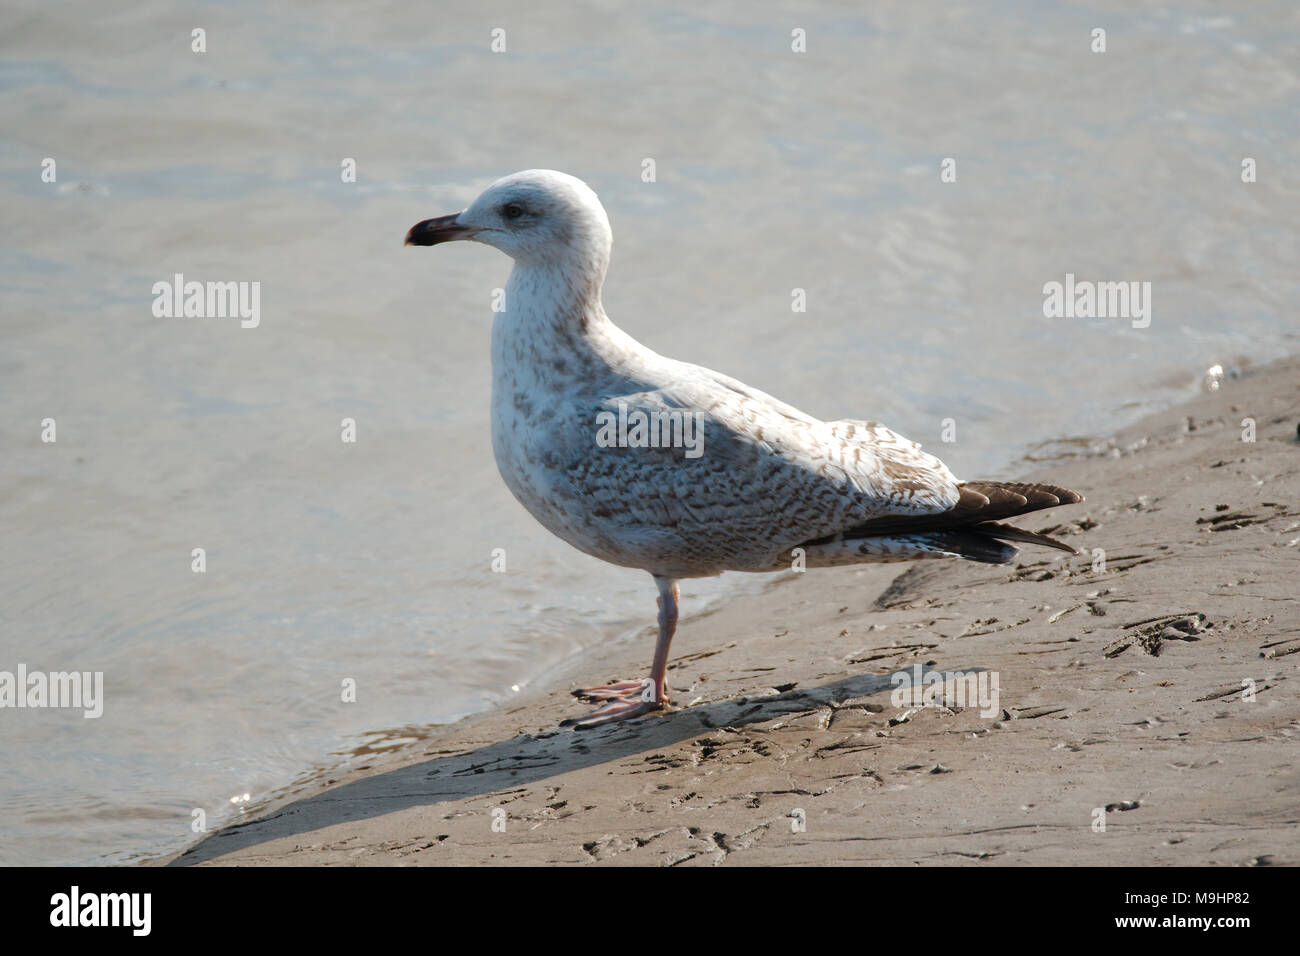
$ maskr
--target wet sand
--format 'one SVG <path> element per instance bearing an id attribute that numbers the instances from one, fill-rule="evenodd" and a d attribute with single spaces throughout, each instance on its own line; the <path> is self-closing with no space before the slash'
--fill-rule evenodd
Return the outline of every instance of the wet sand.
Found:
<path id="1" fill-rule="evenodd" d="M 559 731 L 557 722 L 585 710 L 563 687 L 524 698 L 512 708 L 420 732 L 420 739 L 350 770 L 320 775 L 170 861 L 175 864 L 298 865 L 642 864 L 1255 865 L 1300 863 L 1300 770 L 1296 765 L 1300 707 L 1292 680 L 1300 663 L 1300 443 L 1300 357 L 1252 372 L 1027 476 L 1081 490 L 1088 502 L 1033 517 L 1024 526 L 1063 538 L 1083 552 L 1077 557 L 1025 548 L 1018 563 L 1000 568 L 941 560 L 776 576 L 761 596 L 681 623 L 668 678 L 678 710 L 588 732 Z M 890 674 L 922 669 L 996 674 L 1000 701 L 992 717 L 970 700 L 919 707 L 893 705 Z M 568 688 L 643 673 L 650 662 L 652 628 L 635 642 L 619 642 L 575 665 Z M 1243 418 L 1255 420 L 1255 442 L 1243 441 Z"/>

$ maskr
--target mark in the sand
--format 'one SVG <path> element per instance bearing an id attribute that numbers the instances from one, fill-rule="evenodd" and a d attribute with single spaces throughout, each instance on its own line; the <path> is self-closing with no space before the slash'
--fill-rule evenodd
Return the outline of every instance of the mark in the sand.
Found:
<path id="1" fill-rule="evenodd" d="M 1056 623 L 1059 619 L 1072 612 L 1079 609 L 1084 606 L 1081 602 L 1056 613 L 1047 619 L 1047 623 L 1050 624 Z"/>
<path id="2" fill-rule="evenodd" d="M 561 761 L 558 755 L 543 754 L 535 755 L 519 755 L 511 757 L 503 757 L 477 764 L 472 764 L 454 771 L 451 776 L 461 776 L 469 774 L 479 774 L 487 772 L 500 772 L 505 771 L 516 772 L 522 769 L 530 769 L 555 765 Z M 430 771 L 426 776 L 433 776 L 438 771 Z M 513 761 L 508 764 L 503 762 L 507 760 Z"/>
<path id="3" fill-rule="evenodd" d="M 1025 461 L 1032 463 L 1059 462 L 1099 454 L 1098 448 L 1102 447 L 1097 438 L 1078 436 L 1041 441 L 1032 446 L 1023 456 Z"/>
<path id="4" fill-rule="evenodd" d="M 1168 554 L 1148 555 L 1140 553 L 1130 555 L 1120 555 L 1107 558 L 1107 569 L 1112 572 L 1122 572 L 1138 566 L 1161 560 L 1169 556 Z M 1163 544 L 1156 544 L 1152 546 L 1156 551 L 1170 552 L 1170 546 Z"/>
<path id="5" fill-rule="evenodd" d="M 1202 612 L 1178 612 L 1123 624 L 1123 629 L 1130 632 L 1111 642 L 1103 651 L 1105 657 L 1114 658 L 1136 643 L 1149 655 L 1155 657 L 1159 655 L 1164 643 L 1170 641 L 1196 642 L 1200 640 L 1200 635 L 1214 626 Z"/>
<path id="6" fill-rule="evenodd" d="M 997 618 L 992 617 L 982 620 L 978 620 L 967 626 L 981 629 L 964 631 L 957 637 L 964 637 L 981 636 L 1006 630 L 1021 626 L 1029 622 L 1031 618 L 1025 618 L 1009 623 L 1002 624 L 996 627 L 988 626 L 999 622 Z"/>
<path id="7" fill-rule="evenodd" d="M 1083 532 L 1100 527 L 1100 523 L 1090 518 L 1085 517 L 1048 526 L 1040 529 L 1037 533 L 1052 536 L 1059 536 L 1072 533 L 1076 531 Z"/>
<path id="8" fill-rule="evenodd" d="M 1208 525 L 1206 531 L 1213 532 L 1235 530 L 1252 525 L 1264 523 L 1271 520 L 1273 516 L 1261 517 L 1252 513 L 1237 511 L 1210 517 L 1196 518 L 1197 525 Z"/>
<path id="9" fill-rule="evenodd" d="M 1260 657 L 1267 658 L 1276 658 L 1286 656 L 1300 652 L 1300 637 L 1289 637 L 1261 645 Z"/>
<path id="10" fill-rule="evenodd" d="M 839 757 L 854 753 L 870 750 L 880 749 L 881 744 L 866 744 L 860 736 L 853 734 L 853 735 L 817 748 L 813 753 L 812 757 L 823 759 L 830 757 Z"/>
<path id="11" fill-rule="evenodd" d="M 1053 714 L 1062 713 L 1067 709 L 1063 707 L 1048 707 L 1027 708 L 1023 709 L 1013 708 L 1012 719 L 1035 719 Z"/>
<path id="12" fill-rule="evenodd" d="M 917 643 L 915 644 L 901 644 L 867 649 L 867 650 L 882 652 L 863 656 L 852 655 L 845 659 L 846 664 L 858 664 L 865 663 L 880 659 L 896 657 L 906 651 L 914 651 L 918 649 L 933 649 L 939 645 L 928 643 Z M 857 654 L 865 653 L 860 650 Z"/>
<path id="13" fill-rule="evenodd" d="M 395 841 L 389 841 L 376 846 L 376 851 L 383 851 L 396 856 L 403 857 L 419 853 L 425 850 L 438 846 L 449 838 L 450 834 L 441 834 L 430 840 L 422 837 L 415 840 L 405 842 Z"/>
<path id="14" fill-rule="evenodd" d="M 1212 692 L 1204 696 L 1195 699 L 1195 702 L 1205 702 L 1223 699 L 1235 695 L 1243 693 L 1244 689 L 1243 685 L 1235 685 Z M 1262 683 L 1257 685 L 1253 689 L 1253 693 L 1256 695 L 1270 689 L 1272 685 L 1267 683 Z"/>
<path id="15" fill-rule="evenodd" d="M 673 660 L 668 665 L 668 669 L 673 670 L 678 668 L 685 664 L 695 662 L 701 660 L 720 654 L 723 650 L 719 649 L 684 655 Z"/>

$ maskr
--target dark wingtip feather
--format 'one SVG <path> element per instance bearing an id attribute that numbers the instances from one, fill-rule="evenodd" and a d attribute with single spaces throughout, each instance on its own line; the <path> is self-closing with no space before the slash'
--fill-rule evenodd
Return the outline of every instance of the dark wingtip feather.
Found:
<path id="1" fill-rule="evenodd" d="M 1074 549 L 1050 538 L 995 523 L 1002 520 L 1060 505 L 1075 504 L 1085 500 L 1082 494 L 1050 484 L 1018 482 L 972 481 L 959 484 L 959 500 L 950 510 L 935 514 L 882 516 L 845 529 L 841 534 L 847 540 L 865 537 L 971 530 L 987 539 L 987 526 L 1007 530 L 1005 536 L 1023 542 L 1044 545 L 1075 553 Z"/>
<path id="2" fill-rule="evenodd" d="M 1080 552 L 1073 547 L 1047 535 L 1018 528 L 1008 525 L 992 522 L 974 525 L 971 529 L 993 538 L 1047 546 L 1076 555 Z"/>
<path id="3" fill-rule="evenodd" d="M 933 532 L 924 536 L 927 541 L 947 552 L 978 563 L 999 564 L 1009 563 L 1019 554 L 1018 549 L 991 536 L 977 533 L 972 529 Z"/>

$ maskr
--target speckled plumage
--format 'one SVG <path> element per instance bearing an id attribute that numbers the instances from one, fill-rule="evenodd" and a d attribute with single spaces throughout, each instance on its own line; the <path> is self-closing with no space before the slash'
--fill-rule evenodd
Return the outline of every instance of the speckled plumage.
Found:
<path id="1" fill-rule="evenodd" d="M 806 568 L 951 555 L 1001 563 L 1016 553 L 999 538 L 1068 547 L 1040 536 L 980 520 L 1081 500 L 1080 495 L 1050 486 L 960 483 L 941 461 L 877 422 L 847 420 L 824 422 L 716 371 L 658 355 L 615 326 L 604 312 L 600 297 L 612 239 L 604 208 L 586 184 L 562 173 L 532 169 L 497 181 L 462 213 L 413 226 L 407 242 L 425 246 L 460 237 L 491 244 L 516 259 L 492 333 L 492 439 L 499 471 L 515 497 L 543 525 L 577 549 L 617 565 L 644 569 L 656 577 L 675 624 L 675 580 L 734 571 L 788 571 L 798 554 Z M 692 458 L 685 447 L 603 447 L 597 440 L 602 413 L 630 415 L 635 412 L 690 414 L 703 427 L 700 455 Z M 614 720 L 629 715 L 628 694 L 618 685 L 597 698 L 620 702 Z M 661 615 L 661 650 L 665 661 L 671 630 Z M 663 700 L 662 675 L 657 654 L 658 688 L 653 704 Z"/>
<path id="2" fill-rule="evenodd" d="M 845 422 L 825 423 L 710 370 L 660 356 L 626 336 L 605 317 L 596 300 L 580 335 L 558 338 L 514 310 L 498 315 L 493 328 L 493 442 L 499 468 L 510 490 L 541 523 L 575 547 L 608 561 L 676 579 L 716 574 L 726 570 L 767 571 L 790 567 L 789 549 L 883 515 L 941 513 L 958 500 L 957 482 L 941 462 L 878 424 Z M 630 410 L 699 412 L 702 424 L 702 455 L 690 460 L 682 447 L 599 447 L 596 442 L 598 413 L 617 413 L 620 403 Z M 572 371 L 558 374 L 548 356 L 561 346 Z"/>

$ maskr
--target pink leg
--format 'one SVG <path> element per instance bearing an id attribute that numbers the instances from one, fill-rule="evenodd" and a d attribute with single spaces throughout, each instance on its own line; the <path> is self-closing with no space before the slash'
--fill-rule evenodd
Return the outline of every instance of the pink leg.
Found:
<path id="1" fill-rule="evenodd" d="M 606 685 L 573 691 L 574 695 L 586 700 L 607 703 L 586 718 L 572 718 L 562 721 L 561 726 L 571 726 L 577 729 L 588 729 L 616 721 L 629 719 L 663 709 L 668 700 L 666 674 L 670 646 L 677 625 L 679 592 L 677 582 L 656 576 L 655 580 L 659 590 L 659 633 L 650 677 L 638 680 L 622 680 Z"/>

